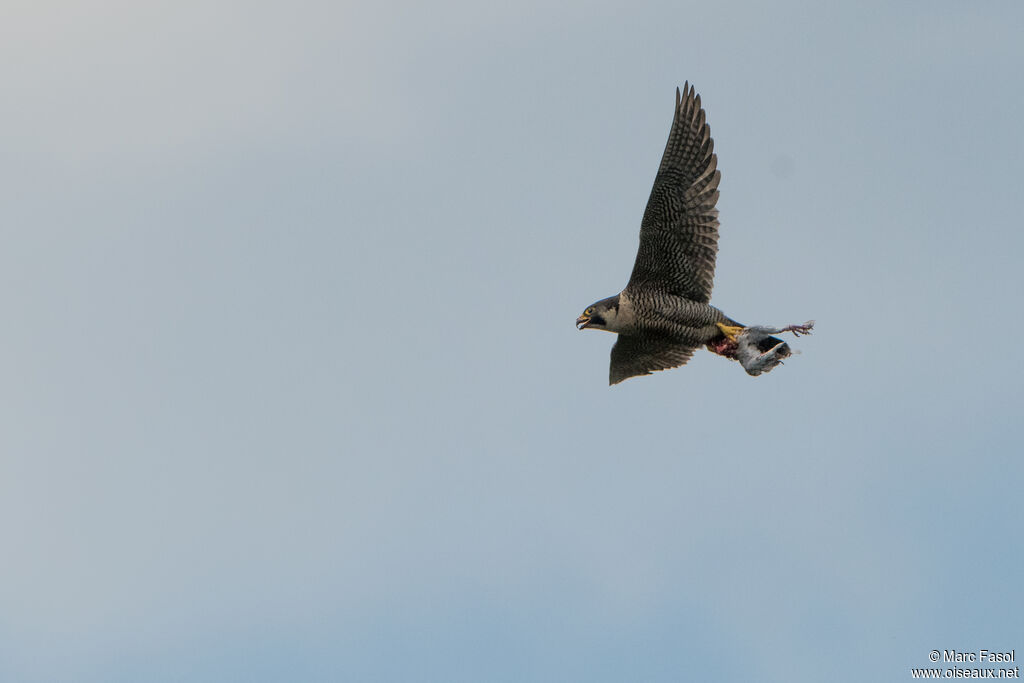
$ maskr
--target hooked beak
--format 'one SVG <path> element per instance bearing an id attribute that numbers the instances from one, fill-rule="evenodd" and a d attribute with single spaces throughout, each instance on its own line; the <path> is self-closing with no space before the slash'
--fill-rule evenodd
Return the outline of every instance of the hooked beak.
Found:
<path id="1" fill-rule="evenodd" d="M 591 317 L 584 315 L 580 315 L 576 321 L 576 325 L 578 330 L 582 330 L 586 328 L 590 325 L 591 321 Z"/>

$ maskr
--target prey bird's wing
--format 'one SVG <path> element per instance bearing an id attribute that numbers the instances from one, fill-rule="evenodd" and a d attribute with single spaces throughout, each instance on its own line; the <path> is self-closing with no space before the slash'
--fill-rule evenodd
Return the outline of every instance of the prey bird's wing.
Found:
<path id="1" fill-rule="evenodd" d="M 713 152 L 713 143 L 700 100 L 693 87 L 686 84 L 682 96 L 677 88 L 675 115 L 665 150 L 642 221 L 639 248 L 633 271 L 626 291 L 652 290 L 671 293 L 702 303 L 710 302 L 713 283 L 718 237 L 717 199 L 720 174 L 717 170 L 717 157 Z"/>
<path id="2" fill-rule="evenodd" d="M 613 385 L 634 376 L 650 374 L 655 371 L 669 369 L 685 364 L 693 354 L 696 347 L 681 344 L 670 336 L 651 334 L 620 334 L 611 352 L 609 384 Z"/>

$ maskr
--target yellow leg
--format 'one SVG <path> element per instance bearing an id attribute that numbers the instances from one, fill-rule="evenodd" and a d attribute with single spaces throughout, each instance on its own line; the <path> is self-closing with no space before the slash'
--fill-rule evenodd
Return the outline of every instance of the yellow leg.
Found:
<path id="1" fill-rule="evenodd" d="M 717 326 L 726 337 L 731 341 L 735 342 L 738 336 L 744 328 L 740 326 L 729 326 L 722 323 L 716 323 Z"/>

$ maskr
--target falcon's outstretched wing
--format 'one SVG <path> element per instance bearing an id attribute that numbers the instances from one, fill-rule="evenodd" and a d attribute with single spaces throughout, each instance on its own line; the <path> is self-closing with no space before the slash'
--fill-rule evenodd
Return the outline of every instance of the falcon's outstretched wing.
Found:
<path id="1" fill-rule="evenodd" d="M 711 300 L 718 236 L 717 202 L 720 173 L 716 170 L 717 160 L 699 96 L 687 82 L 681 97 L 678 88 L 675 116 L 663 156 L 642 221 L 639 249 L 627 291 L 653 290 L 673 293 L 695 301 L 706 303 Z"/>
<path id="2" fill-rule="evenodd" d="M 653 334 L 619 334 L 616 342 L 611 351 L 611 357 L 609 383 L 613 385 L 634 376 L 650 374 L 655 371 L 669 369 L 685 364 L 693 354 L 696 347 L 681 344 L 671 337 Z"/>

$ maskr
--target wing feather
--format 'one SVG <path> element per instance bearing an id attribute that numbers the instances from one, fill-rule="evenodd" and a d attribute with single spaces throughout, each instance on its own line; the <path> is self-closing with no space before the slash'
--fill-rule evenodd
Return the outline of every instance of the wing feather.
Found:
<path id="1" fill-rule="evenodd" d="M 620 334 L 611 352 L 609 383 L 613 385 L 634 376 L 651 374 L 652 372 L 677 367 L 686 363 L 694 353 L 696 347 L 680 343 L 672 337 L 662 335 L 638 334 Z"/>
<path id="2" fill-rule="evenodd" d="M 705 304 L 711 299 L 718 240 L 718 213 L 716 207 L 720 174 L 706 115 L 694 88 L 687 83 L 682 93 L 677 89 L 675 114 L 667 143 L 642 221 L 638 254 L 626 291 L 653 290 L 675 294 Z"/>

